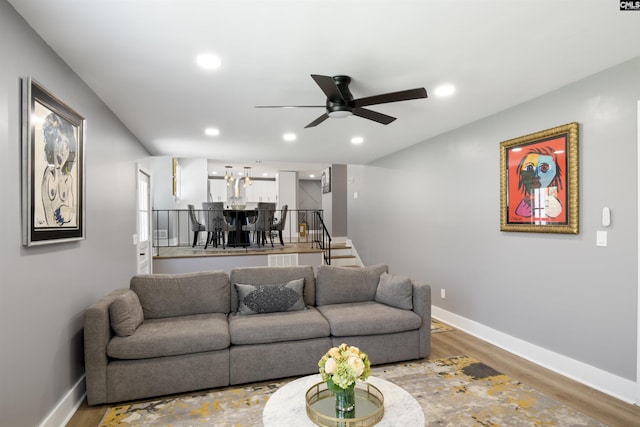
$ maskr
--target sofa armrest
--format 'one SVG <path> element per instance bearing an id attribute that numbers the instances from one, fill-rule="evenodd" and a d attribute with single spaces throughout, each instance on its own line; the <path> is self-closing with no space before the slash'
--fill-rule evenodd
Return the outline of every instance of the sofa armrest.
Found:
<path id="1" fill-rule="evenodd" d="M 87 308 L 84 315 L 84 345 L 87 401 L 89 405 L 103 404 L 107 402 L 107 366 L 108 362 L 107 351 L 107 346 L 113 334 L 110 324 L 109 309 L 112 301 L 118 296 L 128 291 L 128 289 L 116 289 L 104 297 L 98 302 Z"/>
<path id="2" fill-rule="evenodd" d="M 422 325 L 419 330 L 420 338 L 419 351 L 420 357 L 426 357 L 430 355 L 431 339 L 431 289 L 430 285 L 422 281 L 412 279 L 413 289 L 413 311 L 422 317 Z"/>

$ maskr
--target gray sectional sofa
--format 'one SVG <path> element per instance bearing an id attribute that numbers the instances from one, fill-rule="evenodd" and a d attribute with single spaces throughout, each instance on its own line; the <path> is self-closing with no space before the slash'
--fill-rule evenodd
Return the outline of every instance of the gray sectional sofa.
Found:
<path id="1" fill-rule="evenodd" d="M 321 266 L 314 270 L 311 266 L 235 268 L 230 274 L 220 271 L 168 275 L 162 274 L 133 276 L 128 289 L 116 289 L 86 310 L 84 329 L 85 365 L 88 403 L 92 405 L 139 399 L 183 392 L 316 373 L 318 361 L 327 350 L 344 342 L 361 348 L 369 355 L 372 365 L 427 357 L 430 352 L 430 319 L 431 315 L 430 286 L 425 283 L 389 273 L 386 265 L 359 268 Z"/>

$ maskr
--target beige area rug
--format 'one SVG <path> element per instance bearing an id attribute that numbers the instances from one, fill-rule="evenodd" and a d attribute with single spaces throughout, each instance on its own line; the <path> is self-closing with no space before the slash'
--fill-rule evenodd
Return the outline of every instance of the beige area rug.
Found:
<path id="1" fill-rule="evenodd" d="M 433 318 L 431 320 L 431 333 L 435 333 L 452 331 L 456 330 L 450 326 L 439 321 Z"/>
<path id="2" fill-rule="evenodd" d="M 560 426 L 564 427 L 593 426 L 606 426 L 591 418 L 571 409 L 467 356 L 458 356 L 444 359 L 387 365 L 373 368 L 372 374 L 401 386 L 415 397 L 423 409 L 427 427 L 455 427 L 478 426 L 491 427 Z M 235 427 L 262 426 L 262 411 L 267 400 L 277 389 L 288 381 L 284 380 L 216 390 L 184 396 L 109 407 L 99 427 L 169 426 L 174 427 L 198 426 Z"/>

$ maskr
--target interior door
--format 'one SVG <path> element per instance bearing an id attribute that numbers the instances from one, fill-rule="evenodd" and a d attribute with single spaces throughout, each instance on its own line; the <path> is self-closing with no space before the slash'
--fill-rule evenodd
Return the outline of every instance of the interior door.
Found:
<path id="1" fill-rule="evenodd" d="M 139 166 L 137 176 L 137 237 L 137 274 L 152 274 L 152 261 L 151 233 L 151 197 L 150 186 L 151 176 L 146 170 Z"/>

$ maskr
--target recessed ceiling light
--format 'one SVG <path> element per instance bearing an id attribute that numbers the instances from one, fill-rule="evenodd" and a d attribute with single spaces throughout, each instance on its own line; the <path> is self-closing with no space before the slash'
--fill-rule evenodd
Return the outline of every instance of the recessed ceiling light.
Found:
<path id="1" fill-rule="evenodd" d="M 290 142 L 296 140 L 297 137 L 296 134 L 292 133 L 287 133 L 283 135 L 283 139 Z"/>
<path id="2" fill-rule="evenodd" d="M 218 136 L 220 132 L 219 131 L 217 128 L 206 128 L 204 132 L 205 132 L 206 135 L 211 136 Z"/>
<path id="3" fill-rule="evenodd" d="M 310 174 L 309 177 L 311 178 L 315 178 L 315 174 Z"/>
<path id="4" fill-rule="evenodd" d="M 356 145 L 361 144 L 365 141 L 364 140 L 362 137 L 354 137 L 351 139 L 351 143 Z"/>
<path id="5" fill-rule="evenodd" d="M 437 96 L 444 97 L 452 95 L 455 91 L 456 90 L 454 86 L 450 84 L 445 84 L 437 87 L 434 91 Z"/>
<path id="6" fill-rule="evenodd" d="M 198 65 L 205 69 L 211 70 L 219 68 L 221 65 L 221 61 L 219 57 L 215 55 L 211 54 L 201 54 L 197 56 L 197 61 Z"/>

